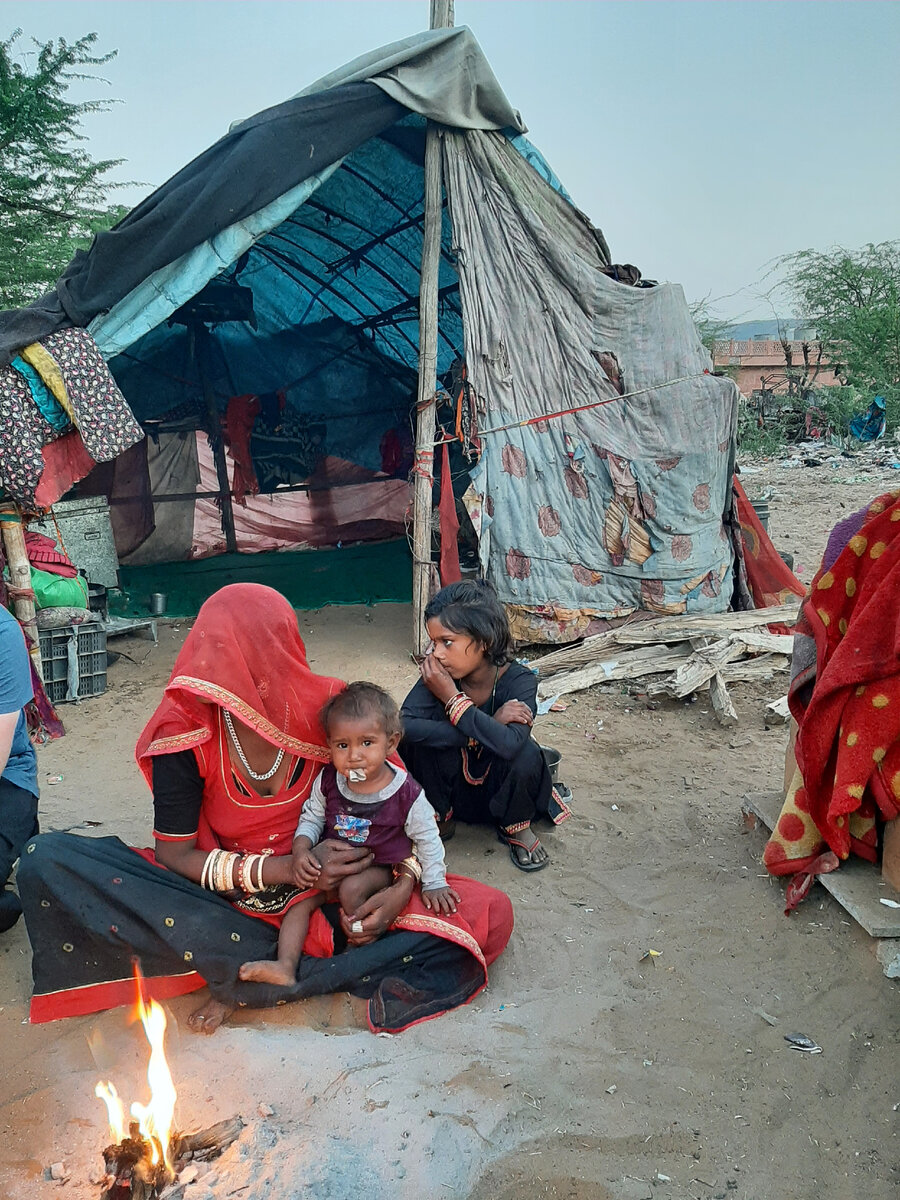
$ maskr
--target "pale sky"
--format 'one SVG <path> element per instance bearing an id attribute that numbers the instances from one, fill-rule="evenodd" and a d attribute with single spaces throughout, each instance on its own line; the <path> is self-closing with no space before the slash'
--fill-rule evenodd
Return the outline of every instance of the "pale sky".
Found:
<path id="1" fill-rule="evenodd" d="M 900 237 L 900 4 L 867 2 L 605 2 L 590 0 L 456 0 L 455 23 L 473 29 L 511 103 L 521 111 L 531 138 L 557 172 L 575 201 L 605 233 L 616 261 L 638 264 L 646 277 L 681 282 L 690 301 L 708 296 L 718 315 L 739 320 L 773 315 L 759 295 L 768 265 L 779 255 L 809 247 L 856 246 Z M 30 1 L 0 0 L 0 38 L 17 28 L 40 39 L 97 32 L 102 50 L 118 49 L 118 57 L 101 69 L 111 86 L 92 85 L 87 93 L 121 100 L 110 113 L 88 119 L 89 149 L 96 158 L 126 158 L 119 177 L 142 180 L 146 186 L 121 193 L 122 202 L 133 204 L 222 134 L 231 121 L 278 102 L 361 53 L 428 27 L 428 0 L 234 0 Z"/>

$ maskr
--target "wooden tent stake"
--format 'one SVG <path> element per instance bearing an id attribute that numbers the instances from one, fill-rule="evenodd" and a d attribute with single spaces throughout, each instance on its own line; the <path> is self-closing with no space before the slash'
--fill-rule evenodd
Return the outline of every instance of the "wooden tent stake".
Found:
<path id="1" fill-rule="evenodd" d="M 13 588 L 31 591 L 31 572 L 25 543 L 24 530 L 18 508 L 13 504 L 0 505 L 0 527 L 9 573 L 9 582 Z M 35 603 L 33 598 L 18 597 L 13 600 L 15 613 L 31 644 L 29 648 L 32 659 L 38 672 L 42 677 L 42 666 L 39 635 L 36 619 Z"/>
<path id="2" fill-rule="evenodd" d="M 237 548 L 232 497 L 228 479 L 227 466 L 220 419 L 214 393 L 209 376 L 211 334 L 205 324 L 194 321 L 189 326 L 190 358 L 196 365 L 207 410 L 209 426 L 208 432 L 215 463 L 222 509 L 222 526 L 225 536 L 227 553 L 237 553 Z"/>
<path id="3" fill-rule="evenodd" d="M 419 348 L 413 508 L 413 640 L 415 652 L 422 653 L 426 643 L 423 616 L 428 599 L 431 558 L 431 519 L 433 484 L 433 458 L 435 431 L 435 395 L 437 386 L 438 291 L 442 217 L 442 181 L 440 135 L 435 125 L 429 121 L 426 136 L 424 176 L 424 219 L 419 304 Z M 431 0 L 430 28 L 448 28 L 453 26 L 453 0 Z"/>

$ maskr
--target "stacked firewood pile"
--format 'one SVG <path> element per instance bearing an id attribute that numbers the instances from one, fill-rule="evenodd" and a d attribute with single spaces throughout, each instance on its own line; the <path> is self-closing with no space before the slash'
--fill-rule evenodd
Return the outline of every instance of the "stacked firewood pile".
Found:
<path id="1" fill-rule="evenodd" d="M 799 601 L 785 605 L 725 614 L 666 617 L 633 621 L 585 640 L 579 645 L 556 651 L 533 663 L 539 674 L 538 700 L 547 700 L 616 680 L 630 682 L 647 678 L 646 693 L 683 699 L 696 692 L 708 690 L 714 712 L 722 725 L 734 725 L 738 718 L 727 689 L 729 684 L 749 680 L 766 680 L 788 669 L 793 641 L 791 634 L 769 632 L 768 626 L 792 627 L 797 618 Z"/>

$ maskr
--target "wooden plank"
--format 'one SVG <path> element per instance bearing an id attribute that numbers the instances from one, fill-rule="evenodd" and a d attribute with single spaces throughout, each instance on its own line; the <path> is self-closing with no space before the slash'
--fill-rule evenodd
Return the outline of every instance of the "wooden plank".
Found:
<path id="1" fill-rule="evenodd" d="M 705 635 L 722 637 L 745 630 L 753 630 L 772 623 L 792 625 L 796 622 L 798 611 L 797 603 L 748 611 L 666 617 L 652 620 L 635 621 L 586 639 L 578 645 L 556 651 L 538 660 L 534 664 L 542 677 L 590 663 L 616 645 L 642 645 L 686 641 Z M 765 649 L 774 649 L 766 644 Z"/>
<path id="2" fill-rule="evenodd" d="M 690 652 L 685 649 L 673 649 L 663 646 L 648 646 L 636 650 L 626 651 L 614 657 L 595 662 L 576 670 L 555 675 L 550 680 L 541 680 L 538 686 L 538 699 L 580 691 L 599 683 L 622 679 L 635 679 L 646 675 L 672 671 L 686 660 Z"/>
<path id="3" fill-rule="evenodd" d="M 772 623 L 794 625 L 798 614 L 798 605 L 789 604 L 753 610 L 704 615 L 666 617 L 655 621 L 637 622 L 623 626 L 613 632 L 617 634 L 621 644 L 644 644 L 655 641 L 681 641 L 708 634 L 724 638 L 729 633 L 755 629 Z M 588 646 L 589 638 L 581 645 Z"/>
<path id="4" fill-rule="evenodd" d="M 691 694 L 712 679 L 721 668 L 742 654 L 742 646 L 727 639 L 721 639 L 706 647 L 693 651 L 689 659 L 676 670 L 672 685 L 672 693 L 675 698 L 683 698 Z"/>
<path id="5" fill-rule="evenodd" d="M 741 643 L 746 651 L 752 653 L 780 653 L 791 657 L 793 649 L 793 635 L 787 634 L 773 634 L 766 631 L 743 631 L 732 636 L 731 640 Z"/>
<path id="6" fill-rule="evenodd" d="M 746 659 L 724 664 L 719 671 L 723 681 L 727 685 L 740 682 L 770 680 L 775 671 L 785 671 L 787 667 L 783 659 L 778 656 L 764 655 L 757 658 Z M 666 694 L 675 699 L 674 675 L 660 680 L 654 680 L 648 686 L 647 691 L 650 696 Z M 708 682 L 704 682 L 696 690 L 700 692 L 708 690 Z M 547 682 L 547 695 L 553 694 L 552 680 Z"/>
<path id="7" fill-rule="evenodd" d="M 726 684 L 749 681 L 769 679 L 775 671 L 783 672 L 787 670 L 788 665 L 781 656 L 763 655 L 757 658 L 746 659 L 726 664 L 721 668 L 721 673 Z"/>
<path id="8" fill-rule="evenodd" d="M 720 725 L 727 727 L 732 727 L 738 723 L 738 716 L 727 690 L 725 683 L 720 673 L 716 672 L 709 682 L 709 692 L 713 710 Z"/>
<path id="9" fill-rule="evenodd" d="M 424 626 L 424 610 L 428 602 L 431 567 L 433 464 L 435 452 L 439 283 L 442 219 L 442 172 L 440 135 L 436 125 L 431 120 L 427 123 L 424 168 L 424 207 L 419 299 L 419 344 L 412 533 L 413 581 L 413 644 L 415 653 L 422 654 L 428 641 Z M 431 29 L 449 27 L 453 24 L 453 0 L 432 0 L 430 7 Z"/>
<path id="10" fill-rule="evenodd" d="M 789 722 L 791 716 L 788 703 L 788 696 L 786 695 L 779 699 L 766 705 L 766 710 L 775 717 L 785 722 Z"/>
<path id="11" fill-rule="evenodd" d="M 877 867 L 853 855 L 834 872 L 819 876 L 817 880 L 871 936 L 878 938 L 900 938 L 900 909 L 894 909 L 879 902 L 883 897 L 900 903 L 900 893 L 883 881 Z M 769 830 L 773 829 L 781 812 L 782 800 L 779 792 L 755 792 L 745 795 L 741 809 L 758 817 Z"/>
<path id="12" fill-rule="evenodd" d="M 615 629 L 587 638 L 580 644 L 563 648 L 534 661 L 534 665 L 541 676 L 545 677 L 557 672 L 572 669 L 591 662 L 602 656 L 607 650 L 621 644 L 618 636 L 621 630 Z"/>
<path id="13" fill-rule="evenodd" d="M 189 361 L 194 360 L 207 410 L 207 432 L 215 463 L 221 506 L 221 522 L 226 541 L 226 550 L 232 554 L 237 552 L 236 535 L 231 487 L 229 483 L 221 417 L 218 410 L 215 392 L 212 385 L 212 345 L 213 337 L 207 325 L 200 321 L 193 321 L 189 327 Z"/>
<path id="14" fill-rule="evenodd" d="M 16 618 L 23 627 L 29 643 L 29 653 L 36 669 L 42 677 L 42 667 L 39 632 L 36 622 L 36 608 L 34 595 L 31 589 L 31 570 L 26 548 L 24 527 L 18 507 L 11 502 L 0 506 L 0 535 L 5 552 L 10 587 L 17 589 L 21 593 L 12 600 Z"/>

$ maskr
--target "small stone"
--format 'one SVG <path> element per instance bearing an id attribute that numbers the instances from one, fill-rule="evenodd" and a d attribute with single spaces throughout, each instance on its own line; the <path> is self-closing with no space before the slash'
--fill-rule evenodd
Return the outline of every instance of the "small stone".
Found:
<path id="1" fill-rule="evenodd" d="M 617 1085 L 613 1084 L 606 1089 L 606 1093 L 610 1095 L 614 1095 L 617 1091 Z"/>
<path id="2" fill-rule="evenodd" d="M 269 1105 L 265 1103 L 260 1103 L 258 1106 L 257 1111 L 260 1117 L 267 1118 L 274 1115 L 274 1109 Z"/>
<path id="3" fill-rule="evenodd" d="M 50 1179 L 53 1180 L 60 1181 L 66 1178 L 67 1174 L 64 1163 L 58 1162 L 51 1165 L 49 1169 Z"/>
<path id="4" fill-rule="evenodd" d="M 197 1164 L 190 1163 L 184 1167 L 182 1171 L 179 1172 L 177 1181 L 179 1184 L 186 1185 L 194 1182 L 198 1177 L 200 1173 Z"/>

